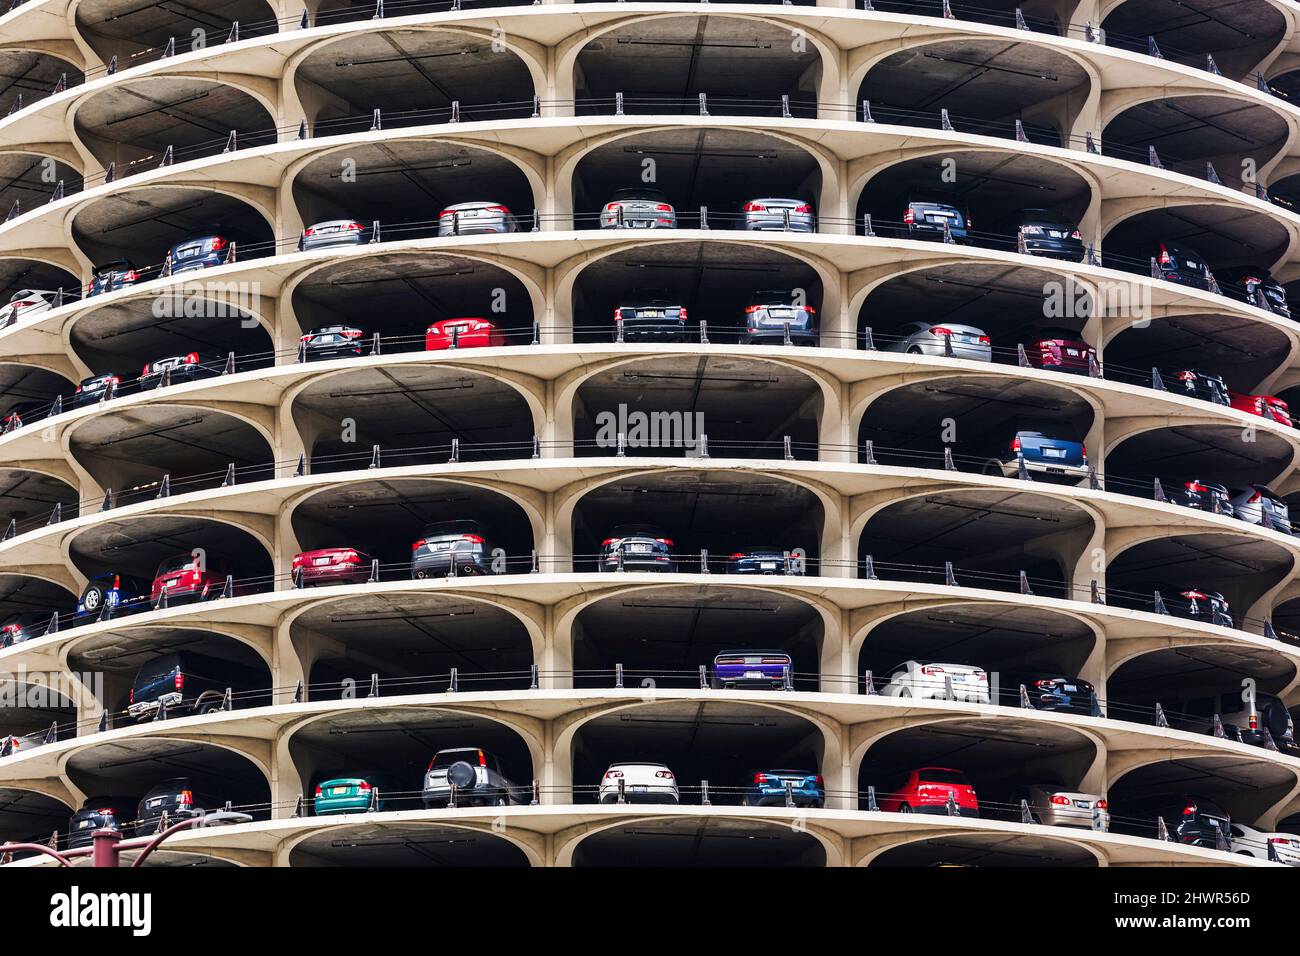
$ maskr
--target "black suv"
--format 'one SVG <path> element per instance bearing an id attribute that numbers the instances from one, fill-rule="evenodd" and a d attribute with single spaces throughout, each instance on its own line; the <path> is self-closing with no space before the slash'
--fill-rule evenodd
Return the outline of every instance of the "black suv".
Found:
<path id="1" fill-rule="evenodd" d="M 69 849 L 91 845 L 93 831 L 100 829 L 109 829 L 121 832 L 129 822 L 135 803 L 134 799 L 120 795 L 114 796 L 90 796 L 71 817 L 69 823 L 67 844 Z"/>
<path id="2" fill-rule="evenodd" d="M 614 310 L 614 318 L 616 325 L 615 336 L 617 340 L 617 327 L 621 323 L 624 339 L 629 341 L 656 340 L 679 342 L 685 339 L 687 310 L 681 299 L 669 290 L 661 288 L 641 288 L 632 290 Z"/>
<path id="3" fill-rule="evenodd" d="M 1234 511 L 1227 488 L 1221 484 L 1195 479 L 1184 482 L 1183 488 L 1172 496 L 1175 502 L 1184 506 L 1216 514 L 1233 515 Z"/>
<path id="4" fill-rule="evenodd" d="M 1150 820 L 1152 826 L 1156 826 L 1156 818 L 1163 819 L 1173 839 L 1180 843 L 1209 848 L 1217 848 L 1216 831 L 1220 831 L 1227 844 L 1231 847 L 1230 815 L 1217 804 L 1195 795 L 1182 795 L 1174 799 L 1144 801 L 1142 807 L 1136 815 Z"/>
<path id="5" fill-rule="evenodd" d="M 1296 747 L 1293 721 L 1284 703 L 1274 695 L 1261 693 L 1256 695 L 1253 711 L 1244 699 L 1239 688 L 1226 693 L 1202 696 L 1175 703 L 1172 708 L 1175 713 L 1183 715 L 1192 722 L 1194 731 L 1214 733 L 1214 716 L 1218 715 L 1225 734 L 1230 739 L 1247 744 L 1263 746 L 1265 728 L 1278 747 L 1292 750 Z"/>
<path id="6" fill-rule="evenodd" d="M 1255 266 L 1239 266 L 1219 271 L 1216 276 L 1221 291 L 1229 297 L 1247 302 L 1286 318 L 1290 318 L 1291 312 L 1284 288 L 1271 275 L 1268 269 Z"/>
<path id="7" fill-rule="evenodd" d="M 165 812 L 170 824 L 224 807 L 226 800 L 206 790 L 197 781 L 187 777 L 175 777 L 161 782 L 150 789 L 138 803 L 133 831 L 138 835 L 152 834 Z"/>
<path id="8" fill-rule="evenodd" d="M 248 706 L 270 703 L 270 690 L 261 690 L 270 683 L 254 669 L 241 664 L 188 651 L 179 651 L 156 657 L 140 667 L 132 686 L 127 714 L 138 721 L 153 719 L 162 703 L 166 703 L 169 713 L 190 714 L 212 713 L 221 709 L 226 688 L 232 689 L 233 703 Z"/>
<path id="9" fill-rule="evenodd" d="M 1159 277 L 1171 282 L 1204 290 L 1209 290 L 1212 275 L 1208 266 L 1198 254 L 1183 247 L 1160 242 L 1156 261 Z"/>
<path id="10" fill-rule="evenodd" d="M 1081 234 L 1077 227 L 1051 212 L 1043 209 L 1026 209 L 1021 212 L 1018 234 L 1023 243 L 1024 251 L 1028 254 L 1077 262 L 1082 260 L 1084 253 L 1084 245 Z"/>

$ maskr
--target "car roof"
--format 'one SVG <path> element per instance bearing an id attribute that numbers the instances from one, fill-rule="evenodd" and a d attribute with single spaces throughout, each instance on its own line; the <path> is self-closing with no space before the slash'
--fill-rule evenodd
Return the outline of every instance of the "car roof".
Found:
<path id="1" fill-rule="evenodd" d="M 736 649 L 719 651 L 717 656 L 741 654 L 771 654 L 775 655 L 780 654 L 789 656 L 789 652 L 778 649 Z"/>

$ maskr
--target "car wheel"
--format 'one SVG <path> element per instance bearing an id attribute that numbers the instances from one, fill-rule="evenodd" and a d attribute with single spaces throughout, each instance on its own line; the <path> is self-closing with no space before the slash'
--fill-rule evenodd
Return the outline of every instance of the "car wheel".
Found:
<path id="1" fill-rule="evenodd" d="M 208 701 L 195 708 L 200 715 L 205 715 L 220 712 L 222 709 L 222 702 Z"/>
<path id="2" fill-rule="evenodd" d="M 425 579 L 427 576 L 427 572 L 422 569 L 415 571 L 415 577 L 418 579 Z"/>
<path id="3" fill-rule="evenodd" d="M 899 805 L 898 812 L 900 813 L 911 813 L 912 809 L 909 804 L 903 803 Z"/>
<path id="4" fill-rule="evenodd" d="M 913 355 L 919 355 L 924 354 L 922 349 L 919 346 L 913 345 L 906 350 L 906 354 Z"/>
<path id="5" fill-rule="evenodd" d="M 910 688 L 905 687 L 900 689 L 897 695 L 900 698 L 912 698 L 913 694 Z"/>
<path id="6" fill-rule="evenodd" d="M 81 603 L 87 613 L 98 613 L 102 608 L 106 600 L 106 590 L 102 584 L 92 583 L 87 585 L 81 596 Z"/>
<path id="7" fill-rule="evenodd" d="M 1003 463 L 998 459 L 989 459 L 986 463 L 983 469 L 983 474 L 988 475 L 992 475 L 1003 476 Z"/>

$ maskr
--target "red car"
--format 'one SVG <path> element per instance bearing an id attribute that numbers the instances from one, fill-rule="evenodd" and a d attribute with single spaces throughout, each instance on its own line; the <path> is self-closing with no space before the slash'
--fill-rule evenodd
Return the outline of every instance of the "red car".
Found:
<path id="1" fill-rule="evenodd" d="M 975 790 L 962 772 L 951 768 L 925 767 L 910 772 L 902 784 L 892 788 L 891 792 L 880 794 L 878 801 L 879 809 L 888 812 L 939 814 L 946 814 L 950 794 L 955 801 L 959 815 L 969 817 L 979 817 L 979 808 Z"/>
<path id="2" fill-rule="evenodd" d="M 296 580 L 303 586 L 316 585 L 365 583 L 369 578 L 372 562 L 371 556 L 352 548 L 327 548 L 298 553 L 292 560 L 292 571 Z"/>
<path id="3" fill-rule="evenodd" d="M 1084 341 L 1068 336 L 1060 337 L 1043 337 L 1026 345 L 1025 350 L 1029 362 L 1033 367 L 1080 374 L 1089 374 L 1090 366 L 1090 358 L 1095 359 L 1096 351 Z"/>
<path id="4" fill-rule="evenodd" d="M 463 348 L 505 346 L 508 342 L 500 329 L 493 322 L 481 318 L 466 317 L 447 319 L 435 323 L 426 329 L 426 350 L 445 350 L 454 347 Z"/>
<path id="5" fill-rule="evenodd" d="M 209 558 L 202 562 L 194 553 L 184 553 L 163 560 L 158 567 L 151 589 L 151 602 L 156 606 L 165 590 L 169 605 L 181 603 L 207 600 L 221 594 L 227 574 L 226 566 Z"/>
<path id="6" fill-rule="evenodd" d="M 1269 418 L 1276 422 L 1289 426 L 1293 425 L 1287 402 L 1274 396 L 1250 395 L 1229 391 L 1229 403 L 1231 407 L 1264 417 Z"/>

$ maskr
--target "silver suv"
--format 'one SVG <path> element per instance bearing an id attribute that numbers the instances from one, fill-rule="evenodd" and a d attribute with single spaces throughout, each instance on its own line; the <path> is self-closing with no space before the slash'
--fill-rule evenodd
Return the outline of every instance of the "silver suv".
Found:
<path id="1" fill-rule="evenodd" d="M 453 784 L 456 789 L 456 806 L 504 806 L 520 802 L 522 795 L 518 786 L 504 775 L 498 758 L 493 754 L 480 748 L 470 747 L 439 750 L 430 763 L 424 779 L 422 795 L 425 808 L 445 806 L 449 803 Z"/>

